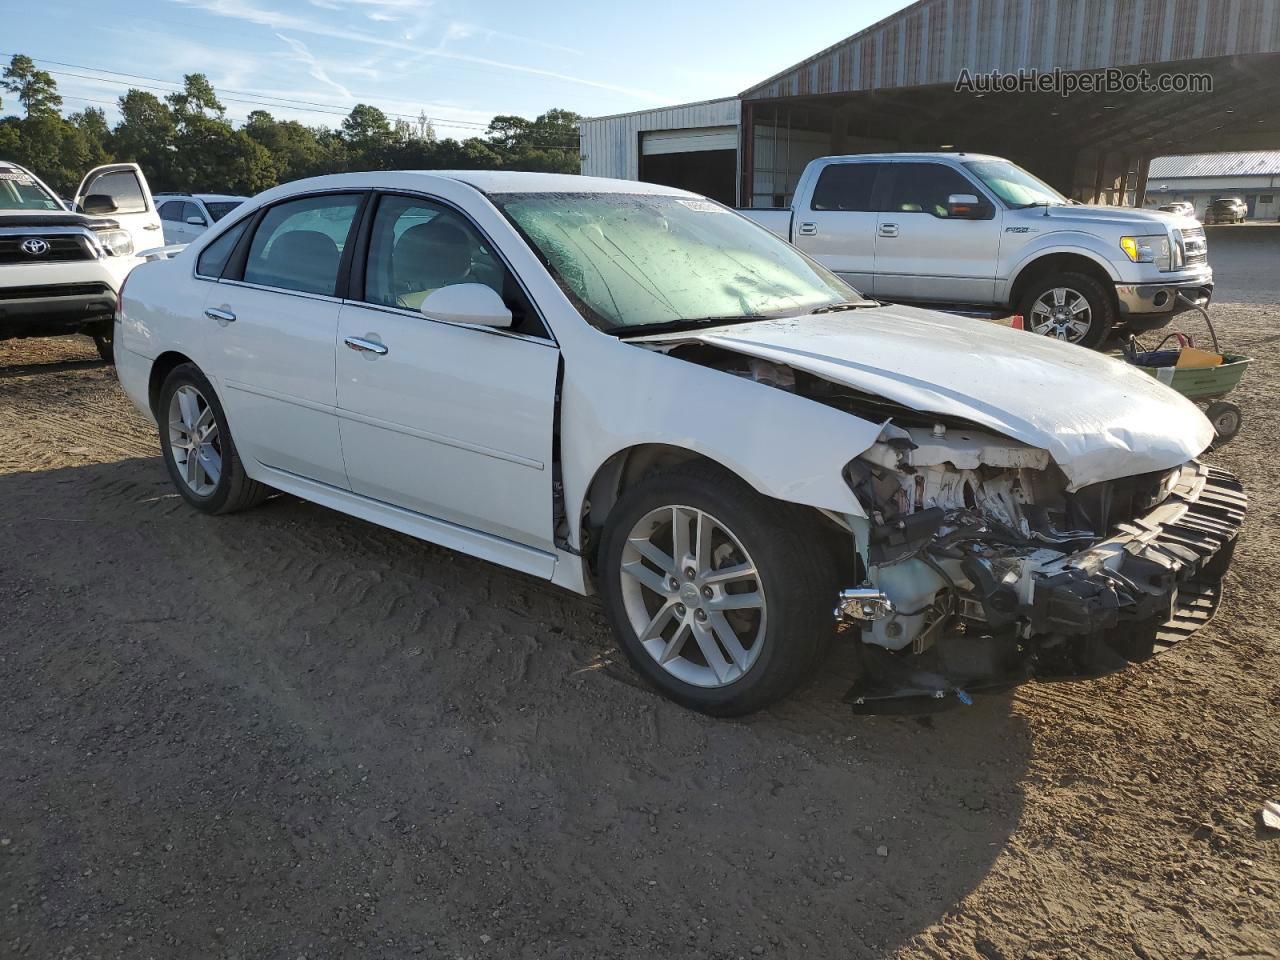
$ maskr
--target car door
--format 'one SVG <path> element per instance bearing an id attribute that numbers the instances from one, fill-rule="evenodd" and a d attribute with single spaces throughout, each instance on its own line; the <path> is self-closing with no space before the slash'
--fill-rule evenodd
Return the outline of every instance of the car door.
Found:
<path id="1" fill-rule="evenodd" d="M 311 195 L 282 201 L 257 213 L 205 301 L 207 365 L 228 415 L 240 454 L 270 468 L 339 488 L 348 488 L 335 409 L 335 339 L 350 250 L 349 242 L 367 193 L 342 192 Z M 206 247 L 201 259 L 223 240 L 221 236 Z"/>
<path id="2" fill-rule="evenodd" d="M 88 214 L 107 216 L 119 223 L 122 228 L 130 233 L 135 252 L 162 245 L 161 221 L 148 185 L 140 167 L 133 162 L 99 166 L 88 172 L 80 184 L 74 199 L 75 210 Z"/>
<path id="3" fill-rule="evenodd" d="M 344 457 L 352 490 L 369 498 L 548 553 L 553 549 L 552 445 L 559 352 L 524 291 L 491 242 L 456 207 L 420 196 L 386 194 L 379 198 L 366 235 L 367 253 L 353 271 L 351 296 L 340 312 L 337 358 L 337 400 Z M 431 320 L 418 309 L 430 291 L 463 281 L 485 283 L 500 293 L 516 319 L 511 330 Z"/>
<path id="4" fill-rule="evenodd" d="M 185 201 L 179 200 L 167 200 L 160 203 L 158 211 L 162 226 L 164 244 L 186 243 L 183 216 Z"/>
<path id="5" fill-rule="evenodd" d="M 855 160 L 832 163 L 823 168 L 812 191 L 810 209 L 796 212 L 793 227 L 795 244 L 862 292 L 874 293 L 874 267 L 877 238 L 877 182 L 887 163 Z"/>
<path id="6" fill-rule="evenodd" d="M 976 183 L 951 166 L 928 161 L 902 161 L 889 163 L 892 172 L 884 210 L 878 214 L 874 295 L 890 300 L 923 301 L 992 305 L 995 298 L 995 281 L 1001 237 L 1002 209 Z M 989 217 L 982 219 L 952 218 L 947 213 L 948 196 L 965 193 L 986 201 Z"/>

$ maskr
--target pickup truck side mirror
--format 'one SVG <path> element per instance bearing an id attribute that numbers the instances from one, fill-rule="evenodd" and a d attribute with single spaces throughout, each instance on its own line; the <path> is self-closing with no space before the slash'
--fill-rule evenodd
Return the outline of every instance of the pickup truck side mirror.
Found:
<path id="1" fill-rule="evenodd" d="M 513 317 L 511 310 L 507 308 L 499 294 L 487 285 L 470 282 L 449 285 L 432 291 L 422 302 L 419 310 L 426 318 L 454 323 L 479 325 L 500 328 L 512 327 Z"/>
<path id="2" fill-rule="evenodd" d="M 947 204 L 947 217 L 955 219 L 989 219 L 993 211 L 987 202 L 972 194 L 953 194 L 948 197 Z"/>
<path id="3" fill-rule="evenodd" d="M 81 200 L 81 210 L 86 214 L 94 215 L 115 213 L 117 206 L 111 196 L 107 194 L 88 194 Z"/>

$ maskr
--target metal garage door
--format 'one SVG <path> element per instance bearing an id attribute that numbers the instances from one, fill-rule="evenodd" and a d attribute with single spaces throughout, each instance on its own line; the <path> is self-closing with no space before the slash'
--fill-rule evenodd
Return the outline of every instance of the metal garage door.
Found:
<path id="1" fill-rule="evenodd" d="M 641 136 L 642 155 L 652 155 L 720 150 L 736 150 L 738 145 L 738 128 L 734 126 L 718 126 L 675 130 L 643 132 Z"/>

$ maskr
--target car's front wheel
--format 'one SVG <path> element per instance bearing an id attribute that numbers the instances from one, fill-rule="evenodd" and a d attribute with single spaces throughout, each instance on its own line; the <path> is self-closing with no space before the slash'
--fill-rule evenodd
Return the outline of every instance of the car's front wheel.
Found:
<path id="1" fill-rule="evenodd" d="M 1091 348 L 1098 348 L 1103 344 L 1115 323 L 1116 313 L 1112 299 L 1102 285 L 1092 277 L 1081 273 L 1063 272 L 1044 276 L 1031 284 L 1023 296 L 1021 310 L 1027 331 Z"/>
<path id="2" fill-rule="evenodd" d="M 798 508 L 765 498 L 732 474 L 707 463 L 691 463 L 645 480 L 626 492 L 609 515 L 601 547 L 602 590 L 610 622 L 631 665 L 663 694 L 687 707 L 718 716 L 741 715 L 760 709 L 790 693 L 813 672 L 835 633 L 832 609 L 837 579 L 813 518 Z"/>
<path id="3" fill-rule="evenodd" d="M 222 407 L 210 382 L 194 364 L 186 363 L 173 368 L 162 385 L 156 410 L 161 446 L 167 469 L 176 488 L 186 501 L 201 511 L 212 514 L 229 513 L 256 505 L 269 495 L 270 489 L 248 477 L 236 449 Z"/>

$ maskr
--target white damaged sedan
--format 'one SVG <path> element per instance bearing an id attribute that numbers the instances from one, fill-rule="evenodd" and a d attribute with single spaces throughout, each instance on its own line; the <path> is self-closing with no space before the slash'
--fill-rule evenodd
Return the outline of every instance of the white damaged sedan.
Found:
<path id="1" fill-rule="evenodd" d="M 205 513 L 239 511 L 279 490 L 588 594 L 600 593 L 623 650 L 637 670 L 672 700 L 715 715 L 746 714 L 782 697 L 815 672 L 838 631 L 857 647 L 863 670 L 850 700 L 959 696 L 1045 674 L 1097 673 L 1152 654 L 1209 619 L 1244 516 L 1245 495 L 1234 477 L 1196 461 L 1214 435 L 1196 406 L 1141 372 L 1090 351 L 973 320 L 873 302 L 769 232 L 713 201 L 666 187 L 572 176 L 485 172 L 340 174 L 287 184 L 246 203 L 179 254 L 135 269 L 120 300 L 115 339 L 118 376 L 134 403 L 157 422 L 166 466 L 181 496 Z"/>

